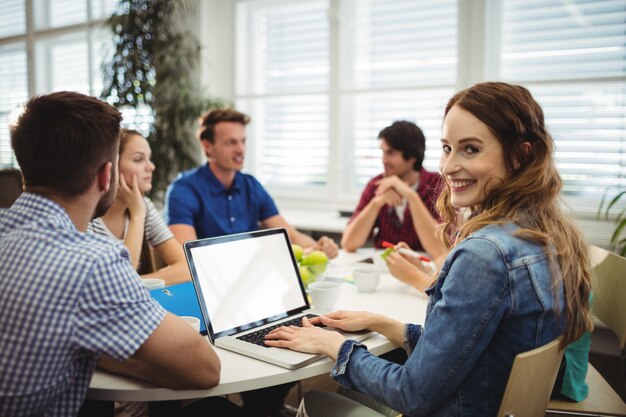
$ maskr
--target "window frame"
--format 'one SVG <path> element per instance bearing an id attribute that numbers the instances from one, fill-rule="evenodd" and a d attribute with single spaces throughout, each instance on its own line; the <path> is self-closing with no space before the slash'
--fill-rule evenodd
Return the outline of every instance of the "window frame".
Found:
<path id="1" fill-rule="evenodd" d="M 87 62 L 88 68 L 87 79 L 89 87 L 88 95 L 98 96 L 101 92 L 94 90 L 98 84 L 94 79 L 98 69 L 94 60 L 95 36 L 99 31 L 103 30 L 103 26 L 108 16 L 93 18 L 93 0 L 82 0 L 86 5 L 86 20 L 80 23 L 76 23 L 60 26 L 36 28 L 35 6 L 41 7 L 42 2 L 48 5 L 47 0 L 25 0 L 25 32 L 20 34 L 0 37 L 0 46 L 16 44 L 21 42 L 25 45 L 26 55 L 26 82 L 27 88 L 26 97 L 31 97 L 38 94 L 43 94 L 51 92 L 51 87 L 47 82 L 48 77 L 38 77 L 38 74 L 46 74 L 48 62 L 40 62 L 36 46 L 38 42 L 54 39 L 60 37 L 84 34 L 87 46 Z M 10 164 L 0 164 L 0 169 L 7 168 L 18 168 L 14 155 Z M 11 112 L 2 112 L 2 115 L 11 117 Z"/>
<path id="2" fill-rule="evenodd" d="M 340 114 L 345 116 L 345 110 L 342 106 L 342 95 L 346 93 L 340 89 L 340 51 L 341 39 L 339 15 L 342 0 L 329 0 L 330 64 L 329 91 L 329 130 L 330 143 L 328 167 L 329 181 L 324 189 L 317 192 L 315 196 L 302 190 L 268 185 L 267 189 L 282 207 L 317 210 L 353 210 L 360 196 L 360 192 L 346 192 L 349 177 L 345 171 L 346 145 L 341 131 L 347 127 L 340 122 Z M 457 69 L 456 91 L 466 88 L 478 82 L 486 80 L 501 80 L 500 71 L 502 8 L 502 0 L 458 0 Z M 564 196 L 564 202 L 576 216 L 590 220 L 595 219 L 599 204 L 599 199 Z M 237 59 L 246 56 L 245 44 L 237 39 L 234 64 L 238 71 L 245 71 L 248 65 L 238 65 Z M 258 4 L 259 0 L 238 0 L 236 6 Z M 237 91 L 238 79 L 235 78 L 233 96 L 236 101 L 244 96 Z M 243 19 L 235 12 L 237 22 L 236 33 L 242 27 Z M 256 163 L 256 156 L 251 146 L 247 158 Z M 257 173 L 254 163 L 247 166 L 253 175 Z M 577 80 L 597 82 L 597 79 Z M 605 81 L 615 81 L 615 76 Z M 244 30 L 250 30 L 250 21 L 248 25 Z M 626 77 L 619 77 L 626 81 Z"/>

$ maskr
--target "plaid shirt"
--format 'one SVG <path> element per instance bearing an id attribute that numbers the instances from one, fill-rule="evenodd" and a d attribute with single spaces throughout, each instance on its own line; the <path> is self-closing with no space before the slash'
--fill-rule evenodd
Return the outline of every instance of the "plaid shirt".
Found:
<path id="1" fill-rule="evenodd" d="M 401 241 L 406 242 L 409 246 L 415 250 L 423 250 L 422 245 L 418 238 L 414 228 L 412 219 L 408 205 L 405 209 L 403 222 L 401 222 L 394 207 L 384 205 L 380 210 L 373 228 L 374 239 L 375 247 L 382 248 L 382 241 L 387 241 L 395 244 Z M 420 178 L 417 192 L 428 209 L 435 219 L 439 219 L 435 206 L 436 200 L 440 194 L 443 183 L 440 174 L 429 172 L 422 168 L 420 171 Z M 361 212 L 374 197 L 377 187 L 376 183 L 383 178 L 383 173 L 369 180 L 362 194 L 359 202 L 350 220 L 351 221 Z M 378 229 L 376 233 L 374 229 Z"/>
<path id="2" fill-rule="evenodd" d="M 0 213 L 0 416 L 71 416 L 76 414 L 84 399 L 99 355 L 106 354 L 122 361 L 135 352 L 161 322 L 166 312 L 149 295 L 129 262 L 127 250 L 120 244 L 101 236 L 78 231 L 64 210 L 51 200 L 35 194 L 23 193 L 11 208 Z"/>

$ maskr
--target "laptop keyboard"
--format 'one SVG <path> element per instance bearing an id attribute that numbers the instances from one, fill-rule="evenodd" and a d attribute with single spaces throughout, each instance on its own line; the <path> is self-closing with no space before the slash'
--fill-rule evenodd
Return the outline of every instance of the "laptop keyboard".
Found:
<path id="1" fill-rule="evenodd" d="M 285 326 L 295 326 L 302 327 L 301 320 L 303 316 L 309 319 L 313 318 L 318 316 L 311 314 L 306 314 L 306 315 L 290 320 L 285 321 L 275 325 L 264 328 L 255 332 L 250 333 L 237 337 L 238 339 L 255 344 L 260 346 L 267 347 L 264 342 L 265 342 L 265 337 L 268 333 L 277 328 Z M 321 324 L 315 326 L 322 327 L 326 327 Z"/>

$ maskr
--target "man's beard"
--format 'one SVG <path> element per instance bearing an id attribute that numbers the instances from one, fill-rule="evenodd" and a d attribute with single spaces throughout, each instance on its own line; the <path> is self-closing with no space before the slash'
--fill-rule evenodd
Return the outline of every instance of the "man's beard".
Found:
<path id="1" fill-rule="evenodd" d="M 109 190 L 101 197 L 96 206 L 91 220 L 103 216 L 108 210 L 111 206 L 115 199 L 117 191 L 117 187 L 118 183 L 117 178 L 117 169 L 113 170 L 112 171 Z"/>

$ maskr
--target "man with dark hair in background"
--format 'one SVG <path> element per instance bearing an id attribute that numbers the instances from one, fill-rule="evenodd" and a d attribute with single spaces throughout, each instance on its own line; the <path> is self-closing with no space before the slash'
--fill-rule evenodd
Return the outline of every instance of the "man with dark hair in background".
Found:
<path id="1" fill-rule="evenodd" d="M 404 242 L 416 250 L 425 250 L 435 257 L 440 256 L 444 249 L 435 235 L 436 215 L 435 203 L 441 188 L 441 176 L 427 171 L 422 166 L 425 150 L 425 138 L 423 132 L 416 124 L 406 121 L 397 121 L 381 131 L 378 137 L 382 154 L 384 172 L 370 180 L 363 191 L 359 202 L 343 234 L 341 244 L 346 251 L 354 251 L 365 244 L 373 233 L 375 246 L 381 249 L 383 240 L 393 243 Z"/>
<path id="2" fill-rule="evenodd" d="M 0 362 L 0 415 L 4 417 L 29 415 L 66 416 L 76 415 L 85 397 L 96 363 L 105 369 L 175 389 L 198 389 L 211 387 L 219 383 L 220 359 L 203 338 L 181 319 L 166 312 L 152 299 L 130 263 L 128 252 L 122 245 L 102 236 L 85 232 L 91 219 L 102 215 L 110 205 L 116 192 L 121 113 L 115 108 L 95 98 L 72 92 L 58 92 L 31 98 L 11 130 L 11 143 L 23 174 L 25 190 L 11 208 L 0 213 Z M 214 404 L 217 409 L 224 404 L 224 416 L 233 405 L 221 399 Z"/>

